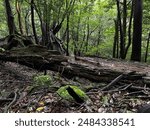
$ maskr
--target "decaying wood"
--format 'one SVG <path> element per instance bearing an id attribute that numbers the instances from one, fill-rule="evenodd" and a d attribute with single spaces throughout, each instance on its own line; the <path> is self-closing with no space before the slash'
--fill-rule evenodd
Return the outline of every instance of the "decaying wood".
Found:
<path id="1" fill-rule="evenodd" d="M 39 46 L 28 46 L 30 47 L 20 48 L 19 50 L 19 48 L 9 51 L 4 52 L 6 53 L 0 53 L 0 60 L 5 61 L 15 62 L 38 70 L 42 70 L 49 69 L 48 65 L 49 66 L 56 64 L 56 65 L 61 63 L 62 62 L 67 62 L 67 58 L 64 56 L 62 56 L 58 53 L 60 52 L 54 51 L 48 51 L 45 47 Z"/>
<path id="2" fill-rule="evenodd" d="M 112 86 L 116 84 L 114 83 L 116 83 L 122 79 L 123 78 L 123 74 L 120 75 L 116 78 L 110 83 L 106 86 L 101 89 L 101 91 L 103 91 L 107 90 Z"/>
<path id="3" fill-rule="evenodd" d="M 17 91 L 14 92 L 15 95 L 13 99 L 8 106 L 5 107 L 4 113 L 7 113 L 10 107 L 16 102 L 17 98 Z"/>
<path id="4" fill-rule="evenodd" d="M 93 81 L 100 82 L 105 82 L 110 83 L 107 87 L 111 86 L 123 78 L 124 79 L 131 77 L 132 79 L 132 74 L 127 76 L 123 75 L 125 71 L 111 69 L 111 67 L 106 67 L 100 63 L 95 61 L 86 60 L 82 60 L 85 58 L 77 58 L 69 57 L 62 55 L 57 51 L 52 51 L 48 50 L 44 47 L 40 46 L 36 46 L 32 45 L 27 47 L 14 49 L 12 50 L 1 53 L 0 54 L 0 60 L 5 61 L 16 62 L 20 64 L 25 65 L 32 68 L 42 71 L 43 70 L 50 70 L 59 72 L 63 75 L 69 78 L 74 78 L 72 77 L 77 76 L 85 78 Z M 134 77 L 142 79 L 143 74 L 134 73 Z"/>

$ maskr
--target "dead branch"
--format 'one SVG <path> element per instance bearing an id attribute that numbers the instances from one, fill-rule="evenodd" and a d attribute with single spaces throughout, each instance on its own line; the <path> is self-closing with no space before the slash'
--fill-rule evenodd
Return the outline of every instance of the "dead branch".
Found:
<path id="1" fill-rule="evenodd" d="M 135 73 L 134 71 L 132 72 L 130 72 L 126 74 L 122 74 L 120 75 L 111 82 L 106 86 L 101 89 L 101 91 L 107 90 L 111 88 L 110 87 L 114 85 L 118 82 L 123 78 L 127 76 Z"/>
<path id="2" fill-rule="evenodd" d="M 17 91 L 19 90 L 17 90 L 13 93 L 15 94 L 14 98 L 10 104 L 4 109 L 4 113 L 7 113 L 10 107 L 16 102 L 17 98 Z"/>

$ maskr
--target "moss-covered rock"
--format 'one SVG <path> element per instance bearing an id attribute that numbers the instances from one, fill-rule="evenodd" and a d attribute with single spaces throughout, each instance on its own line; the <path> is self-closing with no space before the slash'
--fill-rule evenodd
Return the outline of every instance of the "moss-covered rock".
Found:
<path id="1" fill-rule="evenodd" d="M 68 93 L 67 89 L 68 87 L 72 88 L 77 95 L 83 100 L 85 101 L 90 98 L 85 94 L 85 92 L 81 90 L 78 86 L 66 85 L 67 86 L 63 86 L 58 89 L 57 92 L 63 99 L 71 101 L 74 101 L 74 98 Z"/>

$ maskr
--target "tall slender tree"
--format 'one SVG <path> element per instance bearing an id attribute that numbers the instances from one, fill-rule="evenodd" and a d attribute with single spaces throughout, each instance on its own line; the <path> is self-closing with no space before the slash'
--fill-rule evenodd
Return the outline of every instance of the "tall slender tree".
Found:
<path id="1" fill-rule="evenodd" d="M 23 35 L 24 34 L 23 29 L 22 19 L 21 14 L 21 5 L 19 1 L 20 0 L 16 0 L 15 3 L 16 10 L 18 17 L 18 21 L 20 33 Z"/>
<path id="2" fill-rule="evenodd" d="M 147 43 L 145 55 L 145 60 L 143 61 L 147 62 L 148 54 L 149 50 L 150 38 L 150 32 L 149 32 L 147 40 Z"/>
<path id="3" fill-rule="evenodd" d="M 13 15 L 10 3 L 10 0 L 4 0 L 5 8 L 6 12 L 7 22 L 9 33 L 9 35 L 15 34 L 17 32 L 14 20 L 14 15 Z"/>
<path id="4" fill-rule="evenodd" d="M 70 38 L 69 40 L 70 34 L 70 29 L 69 31 L 70 23 L 69 25 L 70 21 L 70 13 L 67 13 L 66 23 L 67 21 L 66 33 L 67 37 L 66 35 L 67 48 L 66 51 L 66 55 L 69 56 L 69 46 Z M 66 9 L 68 9 L 69 4 L 68 0 L 66 0 Z"/>
<path id="5" fill-rule="evenodd" d="M 125 59 L 124 53 L 125 49 L 124 39 L 125 41 L 124 36 L 124 32 L 122 31 L 124 31 L 122 27 L 121 14 L 120 9 L 120 5 L 119 0 L 116 0 L 117 4 L 117 8 L 118 14 L 117 13 L 118 17 L 118 22 L 120 34 L 120 57 L 121 59 Z"/>
<path id="6" fill-rule="evenodd" d="M 34 5 L 34 0 L 31 0 L 31 17 L 32 27 L 33 33 L 35 40 L 36 44 L 38 44 L 38 40 L 35 26 L 34 15 L 34 7 L 35 3 Z"/>
<path id="7" fill-rule="evenodd" d="M 143 0 L 134 0 L 134 15 L 133 30 L 133 38 L 132 49 L 131 60 L 137 61 L 141 61 L 141 50 L 142 34 L 142 17 L 143 5 L 142 7 Z"/>

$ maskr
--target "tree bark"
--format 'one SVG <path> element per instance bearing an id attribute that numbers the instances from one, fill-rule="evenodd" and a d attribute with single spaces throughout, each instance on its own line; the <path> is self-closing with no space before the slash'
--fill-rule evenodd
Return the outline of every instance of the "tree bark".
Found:
<path id="1" fill-rule="evenodd" d="M 16 10 L 18 15 L 18 19 L 20 32 L 23 36 L 23 33 L 24 35 L 22 22 L 21 15 L 21 8 L 18 0 L 16 0 L 16 1 L 15 5 L 16 3 L 15 7 L 16 5 Z"/>
<path id="2" fill-rule="evenodd" d="M 10 36 L 11 35 L 16 33 L 17 32 L 14 20 L 14 18 L 11 7 L 10 2 L 10 0 L 5 0 L 4 3 L 5 3 L 6 15 L 7 19 L 7 23 L 9 31 Z"/>
<path id="3" fill-rule="evenodd" d="M 145 55 L 145 62 L 147 62 L 148 53 L 150 40 L 150 32 L 149 32 L 147 41 L 147 45 Z"/>
<path id="4" fill-rule="evenodd" d="M 120 57 L 121 59 L 125 59 L 124 51 L 125 51 L 124 37 L 122 36 L 124 36 L 123 33 L 122 25 L 121 18 L 120 5 L 119 0 L 116 0 L 117 4 L 118 18 L 119 23 L 120 37 Z"/>
<path id="5" fill-rule="evenodd" d="M 127 54 L 128 50 L 131 45 L 132 39 L 131 33 L 132 27 L 133 16 L 133 12 L 134 2 L 132 0 L 131 9 L 130 18 L 129 22 L 128 33 L 128 43 L 125 49 L 125 57 Z"/>
<path id="6" fill-rule="evenodd" d="M 85 50 L 87 53 L 88 49 L 89 41 L 90 31 L 89 18 L 88 16 L 87 21 L 87 30 L 86 43 L 85 48 L 86 48 Z"/>
<path id="7" fill-rule="evenodd" d="M 35 40 L 36 44 L 38 44 L 38 40 L 35 26 L 34 15 L 34 0 L 31 0 L 31 17 L 32 27 L 33 33 Z"/>
<path id="8" fill-rule="evenodd" d="M 118 58 L 118 41 L 119 37 L 118 32 L 118 17 L 115 21 L 114 19 L 115 27 L 115 33 L 114 37 L 113 50 L 113 58 Z"/>
<path id="9" fill-rule="evenodd" d="M 132 49 L 131 60 L 136 61 L 141 61 L 141 50 L 142 34 L 142 16 L 143 6 L 142 8 L 143 3 L 142 0 L 134 0 L 134 16 L 133 31 L 133 38 Z"/>
<path id="10" fill-rule="evenodd" d="M 67 17 L 67 24 L 66 33 L 67 37 L 66 35 L 67 48 L 66 51 L 66 55 L 69 56 L 69 44 L 70 38 L 69 40 L 70 32 L 69 27 L 70 23 L 69 25 L 70 19 L 70 14 L 68 12 Z M 67 10 L 69 5 L 67 4 L 69 4 L 68 1 L 69 0 L 66 0 L 66 8 Z"/>
<path id="11" fill-rule="evenodd" d="M 124 38 L 124 45 L 126 45 L 126 29 L 127 29 L 127 0 L 125 0 L 123 1 L 123 38 Z M 125 54 L 124 55 L 125 55 Z M 124 56 L 125 57 L 125 56 Z"/>

